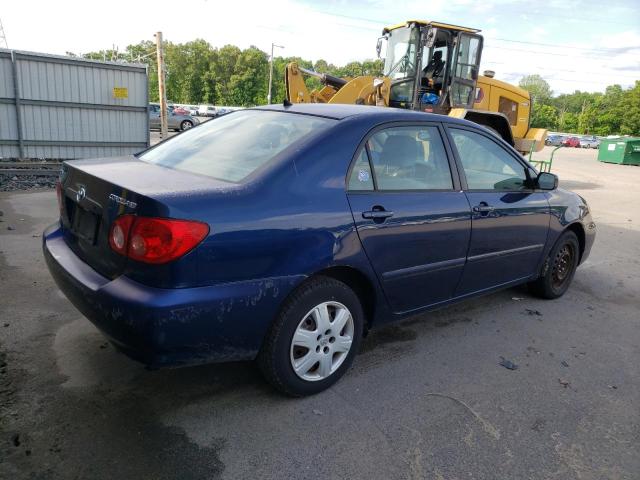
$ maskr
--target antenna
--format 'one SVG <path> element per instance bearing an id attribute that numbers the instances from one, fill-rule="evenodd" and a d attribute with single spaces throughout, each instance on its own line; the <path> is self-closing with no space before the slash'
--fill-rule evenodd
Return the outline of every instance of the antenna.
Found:
<path id="1" fill-rule="evenodd" d="M 5 48 L 9 49 L 8 44 L 1 19 L 0 20 L 0 48 Z"/>

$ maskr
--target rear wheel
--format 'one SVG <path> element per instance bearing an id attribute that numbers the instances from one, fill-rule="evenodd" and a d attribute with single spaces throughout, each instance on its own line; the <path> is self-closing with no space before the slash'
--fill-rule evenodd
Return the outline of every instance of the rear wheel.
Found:
<path id="1" fill-rule="evenodd" d="M 350 366 L 357 351 L 362 337 L 364 316 L 360 302 L 356 294 L 345 284 L 334 279 L 326 277 L 318 277 L 308 282 L 298 289 L 286 302 L 267 336 L 258 358 L 258 364 L 267 381 L 280 391 L 292 396 L 301 396 L 314 394 L 326 389 L 338 380 Z"/>
<path id="2" fill-rule="evenodd" d="M 579 243 L 575 234 L 571 231 L 567 230 L 560 237 L 551 251 L 546 261 L 543 275 L 534 281 L 529 283 L 529 289 L 536 295 L 548 299 L 554 299 L 563 295 L 567 290 L 572 280 L 578 265 L 579 259 Z"/>

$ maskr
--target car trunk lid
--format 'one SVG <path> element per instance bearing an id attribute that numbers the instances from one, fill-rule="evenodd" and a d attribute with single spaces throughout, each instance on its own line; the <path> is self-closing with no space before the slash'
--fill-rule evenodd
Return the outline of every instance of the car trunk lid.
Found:
<path id="1" fill-rule="evenodd" d="M 76 255 L 106 278 L 115 278 L 124 272 L 128 258 L 113 251 L 109 244 L 109 234 L 112 223 L 118 216 L 126 213 L 152 217 L 171 217 L 172 199 L 177 202 L 180 197 L 194 192 L 231 186 L 223 182 L 150 164 L 132 156 L 106 159 L 71 161 L 64 163 L 61 184 L 62 195 L 61 220 L 65 240 Z"/>

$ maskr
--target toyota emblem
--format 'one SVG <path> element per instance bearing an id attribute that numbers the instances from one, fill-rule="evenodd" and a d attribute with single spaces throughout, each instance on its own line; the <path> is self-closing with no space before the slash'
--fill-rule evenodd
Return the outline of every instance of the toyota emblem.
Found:
<path id="1" fill-rule="evenodd" d="M 81 186 L 76 193 L 76 201 L 79 202 L 86 197 L 86 191 L 84 186 Z"/>

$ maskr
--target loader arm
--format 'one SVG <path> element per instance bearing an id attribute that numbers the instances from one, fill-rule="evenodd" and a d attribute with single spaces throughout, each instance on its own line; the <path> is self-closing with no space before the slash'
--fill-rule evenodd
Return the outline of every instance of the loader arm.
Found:
<path id="1" fill-rule="evenodd" d="M 293 61 L 287 65 L 285 73 L 285 83 L 287 100 L 292 103 L 323 103 L 377 105 L 388 106 L 389 88 L 389 78 L 377 79 L 371 76 L 361 76 L 351 79 L 344 79 L 327 74 L 322 74 L 300 67 Z M 309 92 L 304 80 L 305 75 L 317 77 L 324 85 L 321 89 Z"/>

